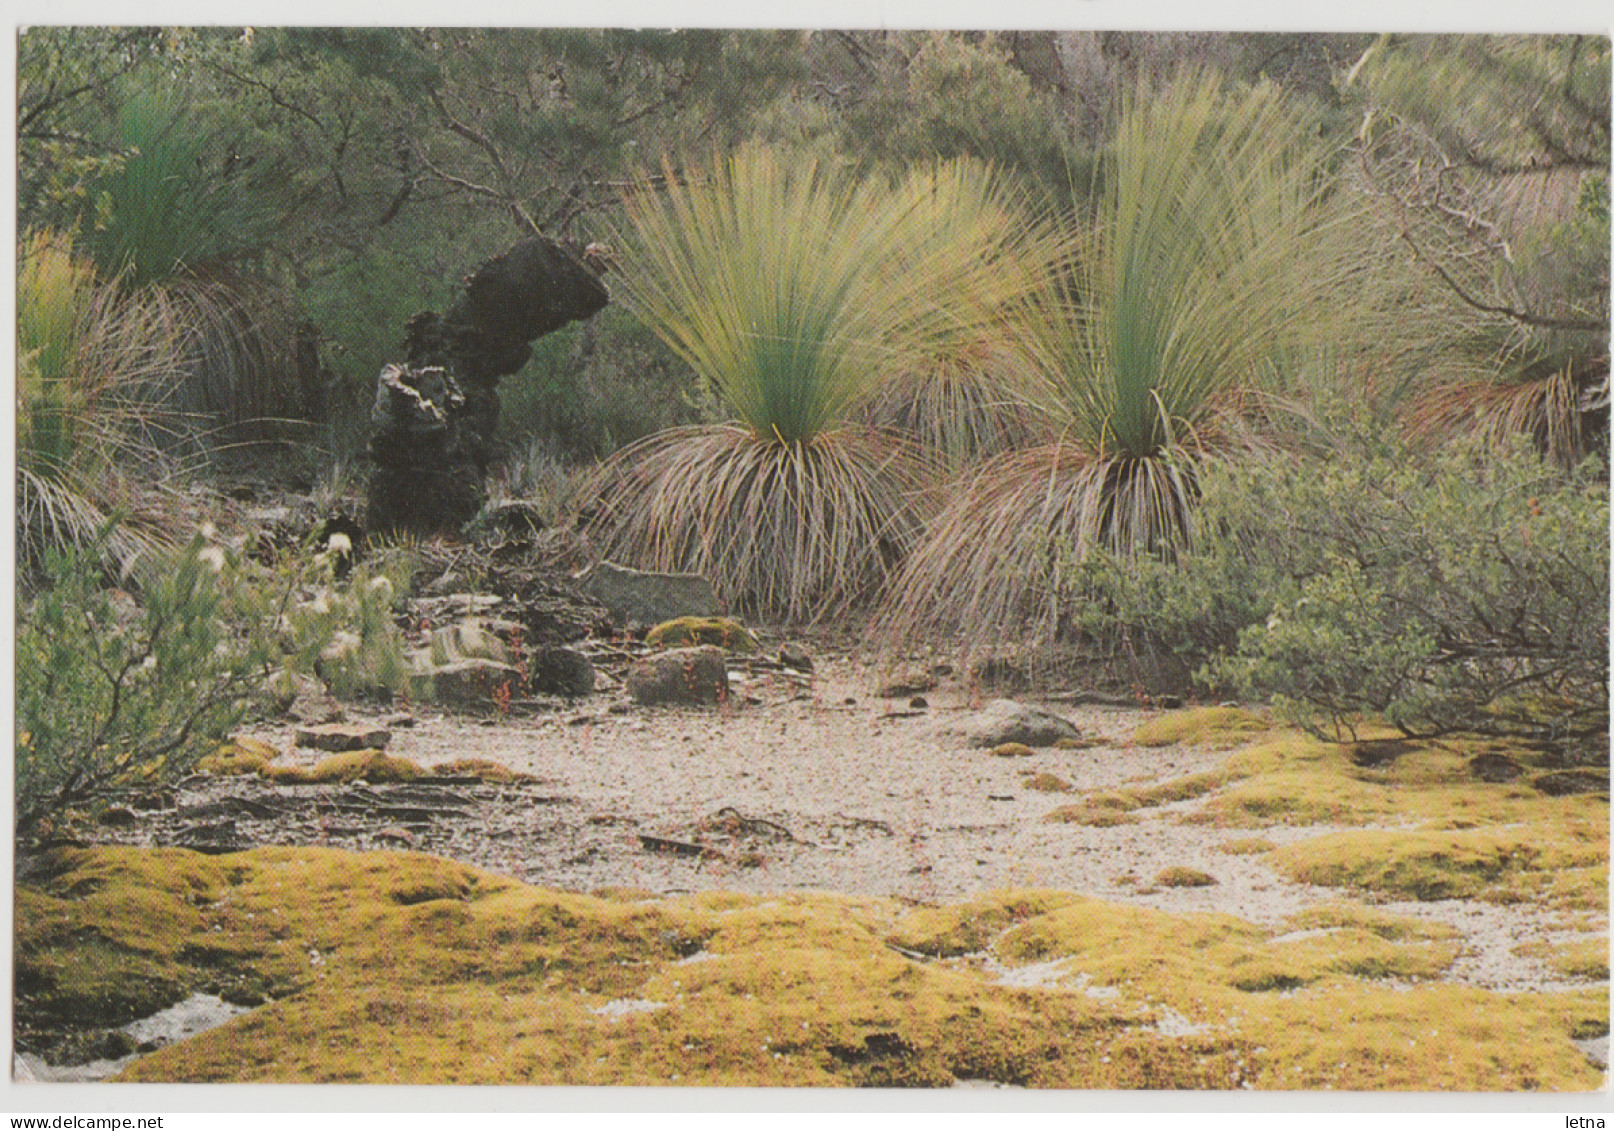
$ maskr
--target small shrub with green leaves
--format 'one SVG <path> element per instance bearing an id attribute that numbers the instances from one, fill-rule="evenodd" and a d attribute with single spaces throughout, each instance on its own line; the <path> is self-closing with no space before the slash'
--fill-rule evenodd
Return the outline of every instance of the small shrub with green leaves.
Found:
<path id="1" fill-rule="evenodd" d="M 1328 738 L 1352 735 L 1362 720 L 1382 720 L 1413 736 L 1473 731 L 1575 743 L 1606 733 L 1607 721 L 1609 561 L 1607 483 L 1595 461 L 1564 474 L 1521 446 L 1500 454 L 1478 443 L 1452 446 L 1422 459 L 1397 442 L 1359 438 L 1353 449 L 1320 459 L 1220 465 L 1206 469 L 1191 542 L 1174 560 L 1142 557 L 1128 563 L 1101 551 L 1066 569 L 1070 634 L 1140 651 L 1163 650 L 1199 666 L 1198 681 L 1210 688 L 1271 700 L 1291 719 Z"/>
<path id="2" fill-rule="evenodd" d="M 412 570 L 403 554 L 374 554 L 345 578 L 336 579 L 333 554 L 297 554 L 270 566 L 255 562 L 206 528 L 156 570 L 136 598 L 106 586 L 102 547 L 56 549 L 48 554 L 43 588 L 20 610 L 17 649 L 17 812 L 19 833 L 31 836 L 68 809 L 93 806 L 119 788 L 180 778 L 240 722 L 260 692 L 297 674 L 317 674 L 340 696 L 402 690 L 410 675 L 392 609 Z"/>
<path id="3" fill-rule="evenodd" d="M 46 554 L 46 586 L 19 615 L 16 670 L 17 742 L 16 782 L 18 831 L 22 836 L 38 830 L 53 814 L 92 802 L 112 788 L 180 776 L 244 715 L 254 682 L 261 679 L 269 657 L 262 639 L 240 639 L 231 624 L 231 603 L 220 560 L 199 536 L 149 583 L 139 607 L 104 584 L 99 552 L 69 545 Z"/>

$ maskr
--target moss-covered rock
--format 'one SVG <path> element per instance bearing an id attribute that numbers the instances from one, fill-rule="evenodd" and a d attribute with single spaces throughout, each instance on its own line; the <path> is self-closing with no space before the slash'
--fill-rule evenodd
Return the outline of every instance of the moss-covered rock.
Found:
<path id="1" fill-rule="evenodd" d="M 704 617 L 686 616 L 663 622 L 651 629 L 644 639 L 647 644 L 656 648 L 681 648 L 710 645 L 732 652 L 750 654 L 758 652 L 759 644 L 748 630 L 738 621 L 723 617 Z"/>

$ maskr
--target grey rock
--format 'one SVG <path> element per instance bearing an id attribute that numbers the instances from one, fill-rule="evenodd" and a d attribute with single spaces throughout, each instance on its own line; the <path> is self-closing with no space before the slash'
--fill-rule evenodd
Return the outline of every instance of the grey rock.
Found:
<path id="1" fill-rule="evenodd" d="M 636 661 L 626 674 L 626 687 L 631 697 L 642 705 L 672 704 L 677 705 L 716 704 L 728 695 L 727 669 L 722 649 L 708 645 L 694 648 L 671 649 Z"/>
<path id="2" fill-rule="evenodd" d="M 391 739 L 391 732 L 380 727 L 335 723 L 300 727 L 295 732 L 296 745 L 329 752 L 336 752 L 371 749 L 383 749 Z"/>
<path id="3" fill-rule="evenodd" d="M 593 664 L 587 657 L 572 649 L 557 646 L 538 649 L 529 659 L 528 665 L 530 686 L 534 692 L 577 697 L 592 694 L 595 684 L 595 672 Z"/>
<path id="4" fill-rule="evenodd" d="M 433 667 L 421 678 L 429 683 L 431 697 L 443 705 L 479 706 L 491 703 L 506 689 L 513 694 L 518 693 L 523 684 L 521 672 L 514 666 L 491 660 L 473 658 Z"/>
<path id="5" fill-rule="evenodd" d="M 459 621 L 433 630 L 431 641 L 432 660 L 435 664 L 442 665 L 466 659 L 487 659 L 509 664 L 510 658 L 507 647 L 489 627 L 474 621 Z"/>
<path id="6" fill-rule="evenodd" d="M 1050 746 L 1062 739 L 1081 737 L 1078 728 L 1067 720 L 1042 709 L 1025 705 L 1012 700 L 1001 699 L 991 701 L 979 712 L 964 722 L 960 728 L 971 746 L 977 748 L 990 748 L 1006 743 L 1020 743 L 1031 747 Z"/>
<path id="7" fill-rule="evenodd" d="M 684 616 L 717 616 L 722 610 L 711 581 L 699 575 L 640 571 L 603 560 L 575 578 L 578 591 L 604 604 L 619 624 L 634 622 L 653 626 Z"/>

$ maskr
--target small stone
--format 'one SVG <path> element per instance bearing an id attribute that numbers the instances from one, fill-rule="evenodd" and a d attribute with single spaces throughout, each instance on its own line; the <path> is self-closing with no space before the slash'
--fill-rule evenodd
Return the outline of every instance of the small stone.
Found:
<path id="1" fill-rule="evenodd" d="M 1032 756 L 1037 752 L 1026 744 L 1018 742 L 1005 742 L 992 748 L 989 752 L 992 756 L 1001 757 L 1019 757 Z"/>
<path id="2" fill-rule="evenodd" d="M 1477 756 L 1469 761 L 1468 768 L 1472 775 L 1482 781 L 1493 783 L 1503 783 L 1511 781 L 1522 775 L 1525 769 L 1515 761 L 1503 755 L 1492 753 L 1485 753 Z"/>
<path id="3" fill-rule="evenodd" d="M 344 722 L 347 716 L 345 710 L 335 698 L 322 691 L 314 694 L 299 694 L 287 708 L 284 714 L 294 722 L 309 725 L 331 724 Z"/>
<path id="4" fill-rule="evenodd" d="M 387 826 L 376 831 L 373 835 L 376 843 L 397 843 L 412 848 L 418 844 L 418 837 L 410 831 L 400 826 Z"/>
<path id="5" fill-rule="evenodd" d="M 441 704 L 463 706 L 483 706 L 496 702 L 502 695 L 515 693 L 523 686 L 522 673 L 511 665 L 485 659 L 467 659 L 431 668 L 421 679 L 429 682 L 431 697 Z"/>
<path id="6" fill-rule="evenodd" d="M 327 752 L 343 752 L 347 751 L 384 748 L 391 738 L 391 732 L 384 728 L 340 723 L 333 723 L 299 728 L 295 732 L 295 744 Z"/>
<path id="7" fill-rule="evenodd" d="M 1582 794 L 1605 793 L 1610 789 L 1608 773 L 1596 774 L 1585 771 L 1564 771 L 1544 775 L 1533 780 L 1534 787 L 1541 792 L 1554 797 Z"/>
<path id="8" fill-rule="evenodd" d="M 602 561 L 574 579 L 579 591 L 606 606 L 619 624 L 637 621 L 650 626 L 687 616 L 707 617 L 720 615 L 721 607 L 711 582 L 700 575 L 639 571 L 607 561 Z"/>
<path id="9" fill-rule="evenodd" d="M 916 696 L 910 699 L 908 705 L 910 709 L 921 710 L 927 709 L 929 705 L 927 700 L 922 696 Z"/>
<path id="10" fill-rule="evenodd" d="M 937 685 L 936 677 L 923 673 L 904 673 L 882 685 L 876 692 L 877 696 L 883 698 L 902 698 L 933 690 Z"/>
<path id="11" fill-rule="evenodd" d="M 811 655 L 803 645 L 795 642 L 789 642 L 782 646 L 779 653 L 779 661 L 783 666 L 808 674 L 814 670 L 814 662 Z"/>

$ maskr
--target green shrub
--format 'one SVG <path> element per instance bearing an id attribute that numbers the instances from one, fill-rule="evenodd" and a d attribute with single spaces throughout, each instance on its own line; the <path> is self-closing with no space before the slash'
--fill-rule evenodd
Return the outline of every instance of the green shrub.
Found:
<path id="1" fill-rule="evenodd" d="M 19 834 L 30 835 L 70 808 L 96 804 L 120 787 L 175 779 L 187 773 L 237 725 L 259 693 L 294 674 L 318 674 L 340 695 L 404 687 L 409 674 L 391 608 L 411 567 L 397 555 L 376 555 L 339 581 L 331 554 L 302 554 L 272 567 L 254 562 L 204 528 L 187 546 L 171 553 L 135 598 L 105 585 L 104 546 L 51 550 L 45 556 L 43 589 L 19 610 L 17 645 L 17 813 Z"/>
<path id="2" fill-rule="evenodd" d="M 17 815 L 19 835 L 31 833 L 53 813 L 92 801 L 116 786 L 180 776 L 242 717 L 254 677 L 261 676 L 267 656 L 259 641 L 240 644 L 232 638 L 226 589 L 200 537 L 151 580 L 139 609 L 104 585 L 99 552 L 68 546 L 46 553 L 46 587 L 20 615 L 17 642 Z"/>
<path id="3" fill-rule="evenodd" d="M 1287 717 L 1326 737 L 1348 736 L 1363 719 L 1382 719 L 1412 736 L 1465 731 L 1570 741 L 1603 734 L 1607 727 L 1608 619 L 1608 487 L 1595 462 L 1563 475 L 1520 446 L 1498 455 L 1476 442 L 1420 458 L 1397 442 L 1362 439 L 1328 458 L 1208 468 L 1190 545 L 1173 561 L 1146 557 L 1127 564 L 1102 551 L 1067 569 L 1071 634 L 1137 651 L 1166 651 L 1199 666 L 1197 679 L 1208 688 L 1271 700 Z"/>

